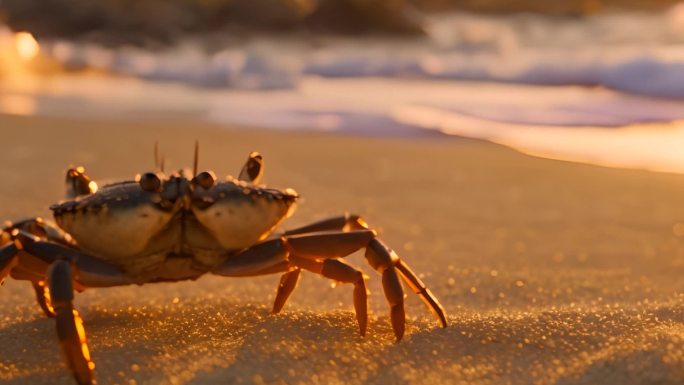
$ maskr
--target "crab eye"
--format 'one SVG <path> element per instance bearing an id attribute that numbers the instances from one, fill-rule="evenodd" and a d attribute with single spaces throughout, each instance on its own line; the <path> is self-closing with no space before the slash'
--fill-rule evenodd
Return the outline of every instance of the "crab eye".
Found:
<path id="1" fill-rule="evenodd" d="M 205 189 L 207 189 L 211 188 L 214 184 L 216 180 L 216 178 L 213 172 L 204 171 L 195 176 L 194 181 L 195 183 Z"/>
<path id="2" fill-rule="evenodd" d="M 159 191 L 161 186 L 161 181 L 158 176 L 154 173 L 148 172 L 140 176 L 139 183 L 142 189 L 146 191 L 154 192 L 155 191 Z"/>
<path id="3" fill-rule="evenodd" d="M 75 197 L 81 195 L 85 195 L 97 192 L 97 186 L 95 182 L 90 180 L 85 174 L 85 169 L 79 165 L 79 167 L 68 169 L 66 176 L 66 181 L 68 193 L 69 197 Z"/>

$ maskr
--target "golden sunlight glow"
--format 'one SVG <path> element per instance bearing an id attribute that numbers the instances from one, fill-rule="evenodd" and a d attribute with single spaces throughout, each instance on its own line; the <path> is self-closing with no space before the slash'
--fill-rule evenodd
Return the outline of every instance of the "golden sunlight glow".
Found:
<path id="1" fill-rule="evenodd" d="M 37 107 L 35 98 L 29 96 L 17 94 L 0 95 L 0 112 L 12 115 L 27 116 L 35 114 Z"/>
<path id="2" fill-rule="evenodd" d="M 27 32 L 19 32 L 15 34 L 15 46 L 18 54 L 20 58 L 24 61 L 29 61 L 35 58 L 38 54 L 40 50 L 40 45 L 31 33 Z"/>
<path id="3" fill-rule="evenodd" d="M 96 182 L 94 181 L 90 181 L 88 186 L 91 192 L 92 193 L 96 193 L 98 190 L 98 186 Z"/>

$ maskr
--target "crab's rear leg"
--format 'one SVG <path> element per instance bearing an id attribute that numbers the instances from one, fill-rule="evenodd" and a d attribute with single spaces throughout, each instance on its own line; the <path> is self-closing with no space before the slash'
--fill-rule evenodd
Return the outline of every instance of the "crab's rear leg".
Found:
<path id="1" fill-rule="evenodd" d="M 52 298 L 52 304 L 55 314 L 57 332 L 67 364 L 79 385 L 88 385 L 93 384 L 93 371 L 95 366 L 91 359 L 81 318 L 73 306 L 74 296 L 72 282 L 72 271 L 69 261 L 60 260 L 53 263 L 48 270 L 48 283 Z"/>
<path id="2" fill-rule="evenodd" d="M 331 230 L 343 231 L 362 230 L 368 227 L 359 216 L 348 213 L 342 216 L 332 217 L 301 227 L 286 231 L 282 234 L 285 236 L 324 231 L 333 231 Z M 300 277 L 300 268 L 287 272 L 282 275 L 278 288 L 272 311 L 275 314 L 279 313 L 296 287 Z"/>

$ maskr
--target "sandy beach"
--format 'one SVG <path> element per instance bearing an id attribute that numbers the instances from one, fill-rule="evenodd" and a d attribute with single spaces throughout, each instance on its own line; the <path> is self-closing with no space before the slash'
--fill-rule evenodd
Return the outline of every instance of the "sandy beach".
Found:
<path id="1" fill-rule="evenodd" d="M 89 290 L 77 296 L 76 303 L 84 318 L 99 384 L 433 384 L 638 385 L 684 384 L 684 175 L 607 168 L 535 158 L 485 142 L 435 136 L 396 139 L 226 128 L 185 120 L 108 121 L 0 116 L 1 147 L 0 156 L 0 218 L 12 220 L 35 216 L 49 216 L 48 206 L 63 198 L 63 176 L 68 165 L 83 165 L 96 181 L 118 180 L 153 169 L 153 146 L 157 140 L 170 168 L 191 166 L 194 139 L 200 141 L 200 169 L 212 169 L 219 175 L 237 174 L 250 151 L 260 150 L 266 161 L 264 183 L 276 187 L 294 187 L 303 197 L 296 214 L 283 225 L 288 229 L 346 211 L 361 214 L 422 278 L 446 308 L 451 326 L 442 330 L 417 297 L 408 293 L 409 329 L 403 342 L 394 343 L 379 278 L 358 252 L 347 259 L 370 277 L 372 317 L 367 338 L 358 337 L 352 307 L 352 286 L 331 287 L 329 281 L 307 273 L 281 315 L 269 315 L 279 276 L 233 280 L 209 275 L 193 282 Z M 0 294 L 0 381 L 7 384 L 72 384 L 73 380 L 63 364 L 52 321 L 42 316 L 29 283 L 7 280 Z"/>

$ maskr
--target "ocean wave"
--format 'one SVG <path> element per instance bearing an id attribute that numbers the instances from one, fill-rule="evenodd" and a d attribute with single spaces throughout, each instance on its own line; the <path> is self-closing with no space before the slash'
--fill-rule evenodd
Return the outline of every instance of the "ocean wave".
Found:
<path id="1" fill-rule="evenodd" d="M 118 74 L 156 81 L 169 81 L 210 88 L 282 89 L 296 88 L 303 76 L 315 76 L 335 78 L 373 77 L 506 82 L 539 85 L 566 85 L 601 86 L 623 92 L 666 98 L 684 99 L 684 44 L 681 51 L 646 53 L 641 51 L 604 53 L 588 52 L 579 54 L 559 53 L 520 52 L 509 59 L 490 53 L 482 53 L 466 56 L 459 52 L 436 53 L 423 51 L 398 53 L 387 50 L 376 50 L 370 45 L 351 52 L 343 48 L 317 52 L 298 47 L 291 51 L 275 48 L 271 51 L 258 46 L 228 49 L 210 54 L 189 46 L 162 53 L 154 53 L 132 48 L 109 50 L 100 47 L 84 46 L 66 42 L 58 42 L 46 46 L 46 52 L 67 69 L 95 68 Z"/>
<path id="2" fill-rule="evenodd" d="M 305 39 L 269 36 L 240 39 L 233 37 L 187 37 L 166 48 L 156 50 L 120 45 L 107 47 L 74 40 L 41 40 L 43 56 L 66 70 L 93 68 L 116 74 L 156 81 L 175 82 L 199 87 L 268 90 L 297 88 L 304 76 L 316 76 L 334 78 L 375 77 L 483 81 L 555 86 L 564 85 L 600 86 L 623 92 L 666 98 L 684 99 L 684 2 L 666 12 L 654 13 L 615 13 L 579 18 L 566 18 L 526 15 L 488 16 L 460 13 L 427 17 L 425 24 L 427 34 L 424 38 L 401 39 L 366 38 L 357 39 L 310 36 Z"/>

